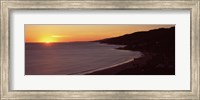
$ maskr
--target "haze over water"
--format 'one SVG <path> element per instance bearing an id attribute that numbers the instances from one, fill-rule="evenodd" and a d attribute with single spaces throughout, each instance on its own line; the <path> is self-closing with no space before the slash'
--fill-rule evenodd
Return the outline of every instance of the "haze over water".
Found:
<path id="1" fill-rule="evenodd" d="M 80 74 L 87 73 L 87 72 L 100 69 L 109 67 L 117 64 L 122 63 L 131 59 L 141 57 L 142 54 L 138 51 L 120 50 L 119 50 L 115 48 L 122 47 L 121 45 L 110 45 L 102 44 L 95 42 L 75 42 L 73 43 L 26 43 L 25 46 L 25 74 L 28 75 L 53 75 Z"/>

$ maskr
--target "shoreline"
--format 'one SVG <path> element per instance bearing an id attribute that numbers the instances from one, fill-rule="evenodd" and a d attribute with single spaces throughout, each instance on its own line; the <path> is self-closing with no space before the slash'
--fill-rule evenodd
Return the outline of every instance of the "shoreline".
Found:
<path id="1" fill-rule="evenodd" d="M 94 70 L 88 71 L 77 73 L 75 74 L 78 75 L 90 75 L 90 74 L 102 71 L 114 68 L 120 66 L 124 65 L 125 64 L 133 62 L 135 59 L 133 58 L 131 59 L 130 59 L 121 63 L 115 64 L 111 66 L 103 68 L 96 69 Z"/>
<path id="2" fill-rule="evenodd" d="M 159 59 L 157 54 L 153 53 L 147 52 L 142 52 L 143 54 L 143 56 L 139 58 L 135 59 L 134 60 L 114 67 L 105 69 L 103 70 L 96 71 L 91 73 L 87 73 L 86 75 L 175 75 L 175 71 L 173 66 L 158 66 L 159 64 L 155 66 L 155 62 L 156 64 Z M 160 65 L 162 65 L 161 63 Z"/>
<path id="3" fill-rule="evenodd" d="M 144 55 L 140 56 L 142 57 L 136 58 L 133 60 L 119 65 L 114 67 L 101 70 L 97 71 L 95 71 L 91 73 L 85 74 L 88 75 L 125 75 L 129 73 L 122 74 L 124 73 L 120 73 L 124 71 L 124 70 L 133 69 L 137 69 L 139 67 L 144 66 L 145 62 L 148 60 L 150 60 L 145 57 L 145 54 L 141 53 Z M 129 74 L 132 75 L 134 74 Z"/>

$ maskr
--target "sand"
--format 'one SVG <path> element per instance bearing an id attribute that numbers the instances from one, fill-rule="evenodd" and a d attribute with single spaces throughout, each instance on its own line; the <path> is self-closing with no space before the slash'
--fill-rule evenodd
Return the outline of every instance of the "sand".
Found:
<path id="1" fill-rule="evenodd" d="M 158 63 L 158 59 L 160 59 L 156 57 L 156 54 L 150 53 L 145 52 L 143 56 L 139 58 L 134 60 L 135 61 L 132 61 L 119 65 L 115 67 L 110 68 L 98 71 L 90 73 L 86 73 L 89 75 L 175 75 L 175 71 L 174 66 L 168 66 L 160 67 L 157 65 L 162 65 Z M 156 66 L 155 64 L 156 62 Z"/>

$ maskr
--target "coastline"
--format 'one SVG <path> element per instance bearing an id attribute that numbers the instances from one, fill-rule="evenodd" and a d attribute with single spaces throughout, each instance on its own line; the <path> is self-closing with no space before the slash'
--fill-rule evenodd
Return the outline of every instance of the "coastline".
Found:
<path id="1" fill-rule="evenodd" d="M 135 60 L 136 59 L 143 57 L 143 53 L 139 51 L 134 51 L 136 52 L 140 52 L 142 54 L 138 57 L 135 57 L 127 60 L 120 63 L 117 63 L 113 65 L 106 67 L 100 68 L 89 70 L 84 71 L 77 73 L 72 73 L 69 75 L 75 75 L 73 74 L 78 75 L 89 75 L 94 74 L 98 75 L 95 73 L 99 73 L 99 76 L 102 72 L 103 75 L 114 75 L 117 73 L 115 72 L 120 72 L 125 69 L 130 67 L 129 64 L 132 64 Z M 113 44 L 109 44 L 96 42 L 96 43 L 107 46 L 110 45 L 108 46 L 112 45 L 110 46 L 114 45 L 112 46 L 118 46 L 120 45 Z M 121 47 L 113 48 L 113 50 L 122 50 L 124 49 L 117 49 L 123 47 L 126 45 L 121 45 Z M 126 51 L 135 52 L 131 50 L 130 50 L 124 50 Z M 113 68 L 114 70 L 114 72 L 112 72 Z M 111 71 L 109 71 L 110 69 Z M 124 67 L 121 67 L 122 66 Z"/>
<path id="2" fill-rule="evenodd" d="M 133 60 L 125 63 L 125 62 L 122 64 L 118 64 L 116 67 L 116 65 L 112 67 L 101 70 L 90 72 L 92 73 L 88 73 L 85 75 L 118 75 L 122 74 L 125 75 L 129 73 L 127 73 L 123 74 L 122 72 L 129 69 L 136 69 L 141 66 L 143 66 L 143 64 L 146 64 L 144 62 L 149 59 L 145 58 L 147 57 L 142 56 L 138 58 L 136 58 Z"/>
<path id="3" fill-rule="evenodd" d="M 128 63 L 130 63 L 134 61 L 134 59 L 130 59 L 124 62 L 113 65 L 108 67 L 96 69 L 95 70 L 87 71 L 79 73 L 76 74 L 79 75 L 90 75 L 90 74 L 99 72 L 108 70 L 109 69 L 113 69 L 114 68 L 115 70 L 116 67 L 123 66 Z"/>
<path id="4" fill-rule="evenodd" d="M 134 61 L 112 68 L 99 71 L 92 73 L 89 74 L 94 75 L 175 75 L 175 26 L 174 26 L 170 28 L 162 28 L 146 31 L 136 32 L 117 37 L 109 38 L 97 41 L 97 42 L 109 44 L 122 45 L 126 45 L 123 47 L 116 48 L 121 50 L 140 51 L 143 55 L 143 57 L 134 60 Z"/>
<path id="5" fill-rule="evenodd" d="M 154 63 L 157 63 L 159 58 L 155 59 L 158 55 L 157 55 L 154 53 L 146 52 L 142 52 L 143 54 L 143 56 L 139 58 L 135 59 L 133 60 L 135 61 L 131 61 L 114 67 L 105 69 L 103 70 L 95 71 L 91 73 L 87 73 L 86 75 L 175 75 L 175 71 L 173 66 L 167 66 L 161 67 L 163 66 L 159 67 L 161 66 L 155 66 Z"/>

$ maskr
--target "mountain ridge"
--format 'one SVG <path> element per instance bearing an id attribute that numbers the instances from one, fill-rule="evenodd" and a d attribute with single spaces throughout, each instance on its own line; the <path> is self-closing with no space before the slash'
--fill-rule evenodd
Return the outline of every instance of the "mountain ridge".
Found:
<path id="1" fill-rule="evenodd" d="M 92 73 L 90 74 L 107 74 L 128 75 L 175 75 L 175 25 L 174 27 L 166 28 L 152 29 L 154 30 L 136 32 L 128 34 L 111 38 L 104 39 L 96 41 L 95 42 L 118 45 L 124 45 L 126 46 L 122 47 L 116 49 L 124 50 L 139 51 L 143 53 L 143 57 L 134 60 L 134 61 L 124 65 L 114 68 Z"/>

